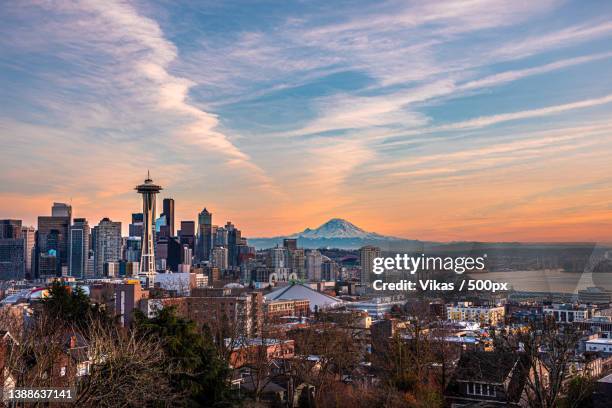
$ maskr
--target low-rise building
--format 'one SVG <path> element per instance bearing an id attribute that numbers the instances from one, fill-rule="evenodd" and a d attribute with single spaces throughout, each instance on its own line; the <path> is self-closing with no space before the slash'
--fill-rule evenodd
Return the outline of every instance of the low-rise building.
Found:
<path id="1" fill-rule="evenodd" d="M 577 304 L 566 304 L 553 304 L 548 306 L 544 306 L 543 311 L 544 315 L 552 315 L 557 323 L 564 323 L 583 322 L 593 317 L 596 307 L 591 305 Z"/>
<path id="2" fill-rule="evenodd" d="M 470 302 L 462 302 L 452 305 L 447 305 L 447 319 L 454 322 L 466 321 L 469 322 L 478 322 L 483 324 L 496 325 L 504 322 L 505 312 L 505 308 L 502 306 L 478 306 L 474 305 Z"/>

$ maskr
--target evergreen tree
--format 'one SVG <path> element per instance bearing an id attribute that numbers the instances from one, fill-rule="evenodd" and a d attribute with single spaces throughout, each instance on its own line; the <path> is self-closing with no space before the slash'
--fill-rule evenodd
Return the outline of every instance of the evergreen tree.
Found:
<path id="1" fill-rule="evenodd" d="M 136 312 L 136 329 L 142 336 L 157 336 L 161 341 L 167 357 L 172 367 L 170 377 L 171 386 L 179 393 L 186 393 L 186 398 L 184 406 L 221 406 L 227 403 L 228 393 L 227 378 L 229 371 L 225 362 L 219 359 L 210 335 L 201 332 L 193 322 L 177 317 L 174 307 L 161 309 L 156 316 L 149 319 L 140 312 Z"/>

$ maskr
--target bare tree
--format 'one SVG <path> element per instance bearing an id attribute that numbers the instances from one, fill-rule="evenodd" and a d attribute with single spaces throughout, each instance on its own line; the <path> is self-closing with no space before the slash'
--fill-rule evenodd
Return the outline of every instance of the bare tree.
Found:
<path id="1" fill-rule="evenodd" d="M 144 406 L 154 402 L 157 406 L 171 406 L 184 396 L 171 390 L 168 380 L 168 375 L 177 368 L 169 365 L 159 339 L 153 337 L 145 338 L 136 335 L 134 331 L 128 331 L 115 327 L 107 327 L 93 321 L 87 334 L 88 344 L 88 353 L 91 360 L 91 367 L 88 374 L 77 380 L 74 385 L 77 390 L 77 404 L 85 406 L 119 407 Z"/>
<path id="2" fill-rule="evenodd" d="M 579 334 L 570 325 L 560 325 L 550 316 L 546 316 L 541 324 L 533 324 L 528 331 L 515 334 L 503 333 L 494 340 L 500 348 L 512 349 L 516 344 L 521 357 L 518 361 L 526 375 L 523 401 L 533 408 L 552 408 L 558 405 L 564 386 L 565 381 L 570 373 L 570 363 L 575 353 L 575 348 L 579 339 Z"/>

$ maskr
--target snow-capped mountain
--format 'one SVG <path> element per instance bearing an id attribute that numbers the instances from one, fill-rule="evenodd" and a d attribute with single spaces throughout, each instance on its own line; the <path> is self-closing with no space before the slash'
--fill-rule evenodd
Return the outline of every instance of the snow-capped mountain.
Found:
<path id="1" fill-rule="evenodd" d="M 420 245 L 420 241 L 414 241 L 390 236 L 386 236 L 371 232 L 366 231 L 346 220 L 338 218 L 333 218 L 323 224 L 315 229 L 307 228 L 301 232 L 287 236 L 283 236 L 268 238 L 248 238 L 249 244 L 254 246 L 259 249 L 271 248 L 277 245 L 283 245 L 283 238 L 296 238 L 298 241 L 298 246 L 304 248 L 324 248 L 322 247 L 349 249 L 356 249 L 366 245 L 376 245 L 386 248 L 399 245 Z"/>
<path id="2" fill-rule="evenodd" d="M 360 228 L 346 220 L 338 218 L 333 218 L 315 229 L 307 228 L 303 231 L 292 235 L 291 238 L 327 239 L 336 238 L 351 238 L 374 239 L 381 239 L 390 238 L 372 232 L 368 232 Z"/>

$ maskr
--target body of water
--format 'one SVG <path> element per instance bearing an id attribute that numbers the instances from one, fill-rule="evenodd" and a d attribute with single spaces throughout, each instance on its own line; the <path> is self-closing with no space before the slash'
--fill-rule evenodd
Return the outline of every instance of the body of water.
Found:
<path id="1" fill-rule="evenodd" d="M 489 279 L 498 282 L 508 282 L 515 290 L 520 291 L 555 292 L 575 293 L 579 290 L 594 286 L 599 286 L 612 291 L 612 273 L 568 273 L 557 270 L 534 270 L 527 271 L 489 272 L 470 275 L 473 279 Z"/>

